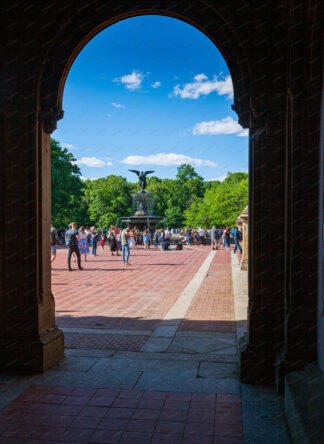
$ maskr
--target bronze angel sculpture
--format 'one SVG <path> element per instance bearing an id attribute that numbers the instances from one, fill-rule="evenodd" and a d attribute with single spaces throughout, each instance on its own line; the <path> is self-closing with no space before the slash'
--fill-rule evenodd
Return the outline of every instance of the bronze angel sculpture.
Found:
<path id="1" fill-rule="evenodd" d="M 141 171 L 141 172 L 137 170 L 128 170 L 135 173 L 139 178 L 139 184 L 142 191 L 142 193 L 145 189 L 147 185 L 146 180 L 146 176 L 151 173 L 153 173 L 156 171 Z"/>

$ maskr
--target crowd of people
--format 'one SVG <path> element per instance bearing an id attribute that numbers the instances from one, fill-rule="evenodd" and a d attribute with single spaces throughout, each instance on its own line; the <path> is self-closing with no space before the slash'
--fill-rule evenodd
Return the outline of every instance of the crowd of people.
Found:
<path id="1" fill-rule="evenodd" d="M 130 266 L 129 259 L 131 249 L 137 250 L 140 245 L 144 244 L 144 250 L 148 250 L 153 244 L 155 249 L 161 248 L 162 251 L 168 250 L 171 244 L 171 239 L 174 234 L 177 251 L 183 249 L 183 244 L 192 245 L 205 245 L 208 239 L 210 239 L 211 248 L 216 251 L 223 245 L 228 251 L 234 243 L 234 254 L 238 249 L 242 254 L 242 249 L 240 245 L 242 238 L 242 234 L 237 227 L 230 228 L 229 226 L 218 228 L 214 225 L 211 229 L 206 230 L 201 227 L 194 229 L 189 226 L 185 229 L 172 229 L 166 228 L 156 229 L 153 234 L 148 228 L 142 233 L 138 230 L 128 227 L 123 229 L 112 226 L 108 229 L 97 230 L 94 226 L 90 227 L 81 226 L 78 230 L 76 223 L 72 222 L 66 230 L 60 228 L 56 230 L 51 222 L 51 265 L 56 257 L 56 251 L 58 246 L 63 245 L 67 246 L 68 250 L 67 261 L 69 271 L 73 271 L 71 264 L 71 260 L 77 262 L 79 270 L 82 270 L 81 261 L 82 256 L 87 263 L 87 255 L 90 254 L 90 246 L 92 256 L 97 256 L 97 245 L 103 252 L 107 244 L 112 256 L 122 256 L 123 265 L 125 268 Z"/>

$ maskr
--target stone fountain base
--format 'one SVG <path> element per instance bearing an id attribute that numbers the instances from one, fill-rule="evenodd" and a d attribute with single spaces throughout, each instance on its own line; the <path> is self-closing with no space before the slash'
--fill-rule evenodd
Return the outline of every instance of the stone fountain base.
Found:
<path id="1" fill-rule="evenodd" d="M 156 224 L 157 224 L 163 220 L 163 218 L 162 217 L 154 216 L 150 216 L 143 214 L 141 215 L 137 213 L 136 212 L 133 216 L 125 217 L 120 218 L 120 221 L 130 227 L 138 230 L 141 231 L 148 229 L 151 231 L 155 228 Z"/>

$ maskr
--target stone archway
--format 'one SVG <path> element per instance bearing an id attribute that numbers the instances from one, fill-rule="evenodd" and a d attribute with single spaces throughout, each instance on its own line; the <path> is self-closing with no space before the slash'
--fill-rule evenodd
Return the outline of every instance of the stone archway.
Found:
<path id="1" fill-rule="evenodd" d="M 103 0 L 85 0 L 77 5 L 69 0 L 44 3 L 38 0 L 29 5 L 19 2 L 7 9 L 1 18 L 3 27 L 6 31 L 5 56 L 1 77 L 5 99 L 1 112 L 2 120 L 1 145 L 4 155 L 0 157 L 1 186 L 0 241 L 2 256 L 0 282 L 0 333 L 1 367 L 8 372 L 44 371 L 63 357 L 63 336 L 54 324 L 54 303 L 50 288 L 49 243 L 48 231 L 50 212 L 50 135 L 62 115 L 62 95 L 66 76 L 73 61 L 84 45 L 102 29 L 119 20 L 142 14 L 162 14 L 181 19 L 197 27 L 216 44 L 228 65 L 233 80 L 235 97 L 234 106 L 242 126 L 250 128 L 249 257 L 249 343 L 242 355 L 241 376 L 243 381 L 259 383 L 274 382 L 276 367 L 279 377 L 317 358 L 316 329 L 318 238 L 318 179 L 319 133 L 319 119 L 322 64 L 320 21 L 320 0 L 313 0 L 306 5 L 300 0 L 267 2 L 237 1 L 180 0 L 176 3 L 169 0 L 143 1 L 136 6 L 130 1 L 114 6 Z M 303 249 L 307 247 L 309 259 L 303 262 L 298 249 L 306 226 L 313 234 L 309 243 L 302 238 Z M 287 92 L 291 95 L 292 143 L 287 142 Z M 287 242 L 284 226 L 290 226 L 291 239 Z M 290 341 L 297 330 L 298 342 Z M 285 310 L 285 300 L 289 302 L 288 314 Z M 300 278 L 304 275 L 309 276 L 306 282 Z"/>

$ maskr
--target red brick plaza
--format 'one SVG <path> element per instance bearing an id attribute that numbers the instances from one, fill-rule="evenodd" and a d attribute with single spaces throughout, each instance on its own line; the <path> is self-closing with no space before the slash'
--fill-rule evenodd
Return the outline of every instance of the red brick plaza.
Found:
<path id="1" fill-rule="evenodd" d="M 8 392 L 0 407 L 0 444 L 37 443 L 104 443 L 231 444 L 243 444 L 243 434 L 233 302 L 231 287 L 231 254 L 223 250 L 212 252 L 210 248 L 192 246 L 180 251 L 131 251 L 130 268 L 124 269 L 121 257 L 111 256 L 107 248 L 96 257 L 89 256 L 81 272 L 73 262 L 74 272 L 67 271 L 67 250 L 58 250 L 52 273 L 52 289 L 56 302 L 56 321 L 65 334 L 66 357 L 63 362 L 43 375 L 35 377 L 15 391 L 10 392 L 10 380 L 2 386 L 0 394 Z"/>

